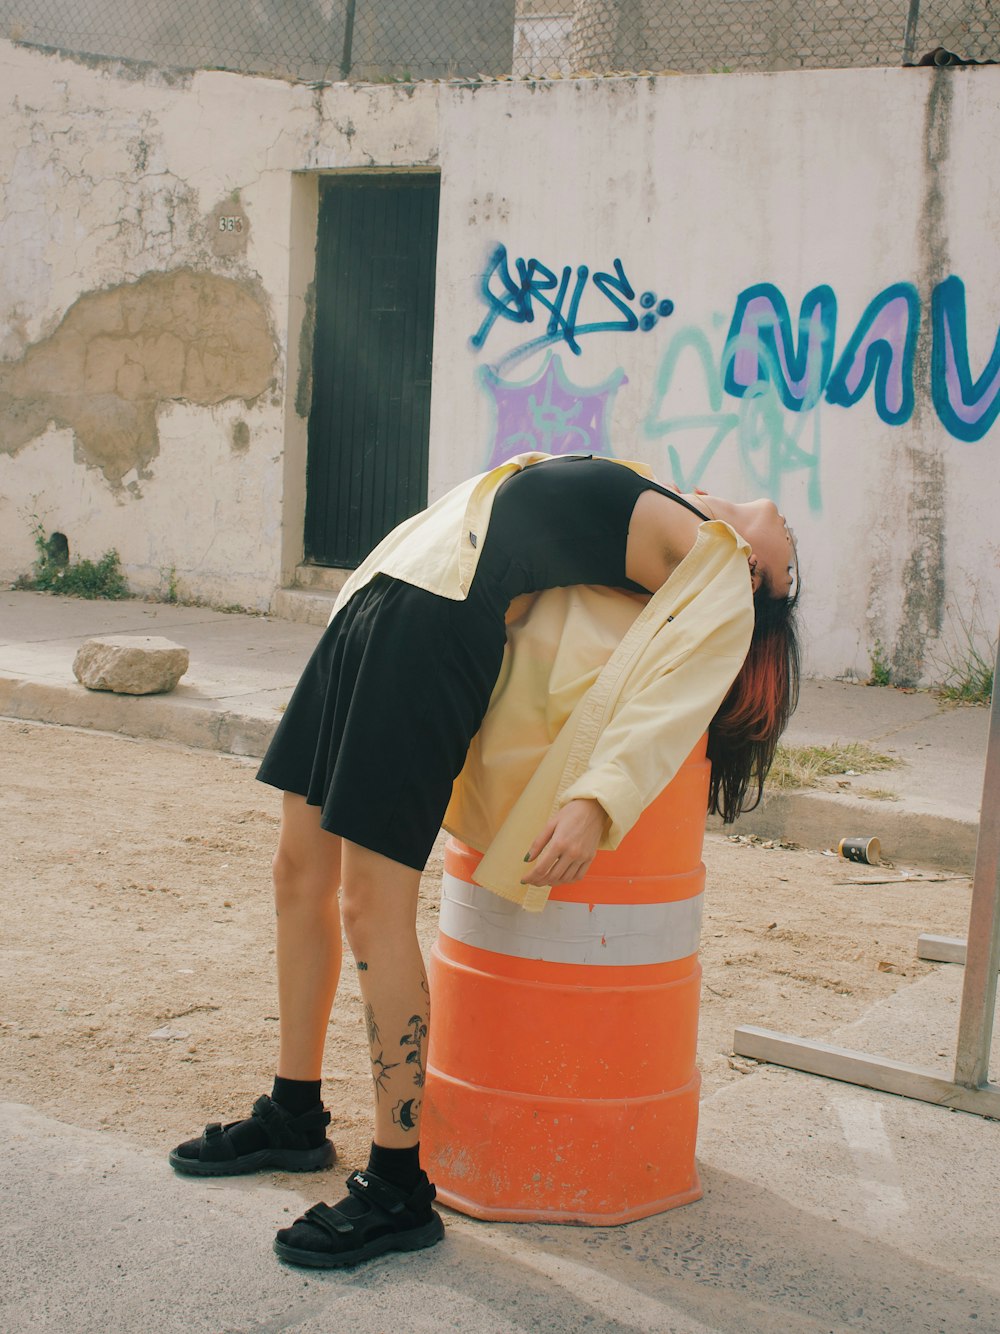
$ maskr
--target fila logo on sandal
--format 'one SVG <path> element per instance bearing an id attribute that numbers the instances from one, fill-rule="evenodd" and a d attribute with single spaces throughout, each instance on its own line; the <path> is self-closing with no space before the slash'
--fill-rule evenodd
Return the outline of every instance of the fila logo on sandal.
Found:
<path id="1" fill-rule="evenodd" d="M 364 1188 L 368 1188 L 369 1184 L 368 1180 L 359 1173 L 356 1173 L 354 1178 L 356 1183 Z"/>

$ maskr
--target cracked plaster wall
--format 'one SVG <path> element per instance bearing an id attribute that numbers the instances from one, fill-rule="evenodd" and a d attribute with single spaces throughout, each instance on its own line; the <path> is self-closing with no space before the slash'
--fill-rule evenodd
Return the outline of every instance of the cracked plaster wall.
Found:
<path id="1" fill-rule="evenodd" d="M 297 210 L 294 172 L 433 163 L 436 153 L 434 97 L 383 89 L 354 89 L 337 99 L 329 90 L 216 72 L 180 75 L 153 67 L 47 53 L 0 41 L 0 71 L 5 131 L 0 144 L 0 354 L 0 578 L 27 571 L 33 561 L 32 516 L 68 535 L 72 554 L 93 557 L 116 546 L 134 587 L 145 592 L 163 588 L 172 569 L 184 595 L 264 608 L 301 551 L 301 487 L 307 406 L 295 398 L 308 331 L 312 236 Z"/>

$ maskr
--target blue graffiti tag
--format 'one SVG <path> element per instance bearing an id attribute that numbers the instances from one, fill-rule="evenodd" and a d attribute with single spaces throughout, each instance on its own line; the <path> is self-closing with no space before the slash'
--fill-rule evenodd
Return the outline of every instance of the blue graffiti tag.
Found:
<path id="1" fill-rule="evenodd" d="M 480 295 L 488 310 L 479 327 L 469 340 L 475 350 L 482 348 L 498 319 L 521 325 L 534 324 L 537 312 L 549 312 L 544 333 L 508 352 L 499 365 L 524 358 L 540 348 L 563 342 L 576 356 L 581 354 L 580 339 L 593 334 L 647 332 L 673 311 L 673 301 L 658 298 L 654 292 L 643 292 L 639 300 L 641 315 L 628 304 L 636 299 L 636 292 L 625 273 L 621 259 L 613 259 L 611 272 L 593 271 L 586 265 L 564 265 L 558 273 L 537 259 L 515 258 L 512 272 L 506 247 L 499 243 L 492 253 L 480 283 Z M 581 320 L 581 306 L 588 291 L 595 289 L 615 313 L 611 318 Z"/>
<path id="2" fill-rule="evenodd" d="M 809 410 L 817 403 L 830 374 L 836 325 L 837 301 L 832 289 L 824 284 L 809 291 L 802 300 L 798 325 L 798 340 L 794 338 L 787 302 L 778 288 L 771 283 L 758 283 L 739 293 L 726 342 L 725 389 L 735 397 L 741 397 L 766 377 L 774 384 L 784 406 L 793 411 Z"/>
<path id="3" fill-rule="evenodd" d="M 934 405 L 941 422 L 952 435 L 965 442 L 975 442 L 982 438 L 1000 415 L 1000 329 L 991 356 L 981 375 L 973 381 L 968 352 L 965 286 L 961 279 L 953 275 L 936 286 L 932 295 L 932 369 L 931 386 Z"/>
<path id="4" fill-rule="evenodd" d="M 869 303 L 840 357 L 827 385 L 826 398 L 832 404 L 848 407 L 859 401 L 874 381 L 874 400 L 877 415 L 889 425 L 901 425 L 910 419 L 914 404 L 913 369 L 921 312 L 919 293 L 912 283 L 899 282 L 887 287 Z"/>

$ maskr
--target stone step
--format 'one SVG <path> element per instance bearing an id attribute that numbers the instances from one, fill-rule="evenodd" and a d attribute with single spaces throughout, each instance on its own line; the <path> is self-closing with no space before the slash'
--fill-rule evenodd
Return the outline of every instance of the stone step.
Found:
<path id="1" fill-rule="evenodd" d="M 289 587 L 277 589 L 272 600 L 271 615 L 288 621 L 322 627 L 327 624 L 335 603 L 337 594 L 334 590 Z"/>

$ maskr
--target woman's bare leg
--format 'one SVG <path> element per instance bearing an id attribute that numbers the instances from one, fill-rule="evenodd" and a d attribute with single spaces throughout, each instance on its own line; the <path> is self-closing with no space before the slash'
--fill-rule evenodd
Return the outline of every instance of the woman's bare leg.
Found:
<path id="1" fill-rule="evenodd" d="M 276 916 L 276 948 L 280 1028 L 277 1074 L 286 1079 L 308 1081 L 321 1079 L 324 1046 L 331 1010 L 340 975 L 342 950 L 338 890 L 341 872 L 341 839 L 321 828 L 319 807 L 308 805 L 303 797 L 286 792 L 283 798 L 282 821 L 273 867 Z"/>
<path id="2" fill-rule="evenodd" d="M 345 932 L 356 962 L 368 1029 L 375 1099 L 374 1141 L 368 1168 L 347 1178 L 348 1196 L 332 1207 L 319 1203 L 275 1237 L 275 1249 L 282 1260 L 309 1267 L 344 1267 L 393 1250 L 410 1251 L 437 1244 L 445 1235 L 441 1218 L 431 1207 L 435 1190 L 420 1168 L 417 1154 L 430 1010 L 426 976 L 416 934 L 416 913 L 420 872 L 343 839 L 341 844 L 342 906 Z"/>
<path id="3" fill-rule="evenodd" d="M 425 969 L 416 934 L 416 915 L 420 872 L 350 842 L 342 840 L 342 904 L 345 932 L 355 959 L 365 1011 L 372 1066 L 375 1106 L 374 1143 L 389 1150 L 417 1146 L 430 1014 L 430 1002 Z"/>

